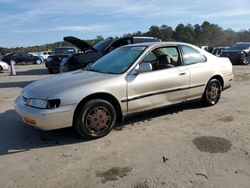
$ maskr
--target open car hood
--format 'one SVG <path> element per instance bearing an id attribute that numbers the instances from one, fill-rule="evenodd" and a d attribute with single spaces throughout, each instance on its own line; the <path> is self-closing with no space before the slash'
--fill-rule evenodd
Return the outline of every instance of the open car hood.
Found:
<path id="1" fill-rule="evenodd" d="M 62 38 L 65 39 L 63 40 L 70 43 L 79 48 L 81 51 L 92 50 L 97 52 L 98 51 L 89 44 L 83 40 L 80 39 L 72 36 L 69 36 Z"/>

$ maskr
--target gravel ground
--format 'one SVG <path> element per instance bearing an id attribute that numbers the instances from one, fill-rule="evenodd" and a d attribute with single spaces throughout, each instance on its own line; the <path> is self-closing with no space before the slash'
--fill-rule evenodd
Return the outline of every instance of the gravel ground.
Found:
<path id="1" fill-rule="evenodd" d="M 87 187 L 91 188 L 96 187 L 142 188 L 153 187 L 216 187 L 220 188 L 239 187 L 249 187 L 250 183 L 250 95 L 250 66 L 234 66 L 235 79 L 231 88 L 223 92 L 221 100 L 216 106 L 205 108 L 200 106 L 200 102 L 193 102 L 142 114 L 128 118 L 122 126 L 116 128 L 106 137 L 91 141 L 83 141 L 72 128 L 63 129 L 52 131 L 41 131 L 23 123 L 21 119 L 15 112 L 13 108 L 13 102 L 24 86 L 35 80 L 49 76 L 43 65 L 16 65 L 17 76 L 8 76 L 8 73 L 0 73 L 0 187 Z"/>

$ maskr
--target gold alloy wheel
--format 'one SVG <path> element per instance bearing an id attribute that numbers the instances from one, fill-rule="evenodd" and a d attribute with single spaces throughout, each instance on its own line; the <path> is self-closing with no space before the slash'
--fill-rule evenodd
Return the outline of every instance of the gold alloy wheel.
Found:
<path id="1" fill-rule="evenodd" d="M 207 94 L 207 96 L 208 100 L 212 103 L 216 103 L 220 95 L 220 86 L 217 82 L 213 82 L 209 87 Z"/>
<path id="2" fill-rule="evenodd" d="M 104 132 L 110 127 L 111 123 L 111 113 L 106 107 L 102 106 L 97 106 L 90 110 L 86 116 L 86 127 L 88 131 L 88 132 L 96 134 L 100 134 Z"/>

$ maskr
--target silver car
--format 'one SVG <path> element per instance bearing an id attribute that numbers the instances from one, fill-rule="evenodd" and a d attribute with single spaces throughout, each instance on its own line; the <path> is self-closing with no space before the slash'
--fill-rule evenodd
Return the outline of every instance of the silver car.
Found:
<path id="1" fill-rule="evenodd" d="M 106 55 L 85 69 L 58 75 L 40 80 L 32 83 L 24 88 L 21 94 L 15 101 L 15 108 L 17 112 L 23 118 L 24 122 L 44 130 L 56 129 L 65 127 L 74 126 L 79 134 L 85 138 L 99 138 L 109 133 L 116 124 L 121 122 L 128 115 L 134 113 L 174 104 L 200 98 L 206 106 L 210 106 L 214 105 L 219 101 L 222 91 L 231 86 L 233 78 L 232 69 L 232 65 L 228 58 L 219 58 L 197 47 L 187 43 L 167 42 L 158 42 L 156 43 L 143 43 L 121 47 Z"/>

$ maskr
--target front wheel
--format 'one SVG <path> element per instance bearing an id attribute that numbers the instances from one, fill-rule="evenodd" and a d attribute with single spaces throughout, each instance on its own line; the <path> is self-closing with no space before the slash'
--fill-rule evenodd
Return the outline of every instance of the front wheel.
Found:
<path id="1" fill-rule="evenodd" d="M 222 87 L 220 81 L 216 79 L 211 79 L 208 83 L 204 92 L 202 99 L 203 104 L 206 106 L 212 106 L 216 104 L 219 100 L 221 95 L 222 89 Z"/>
<path id="2" fill-rule="evenodd" d="M 39 59 L 37 59 L 35 63 L 39 65 L 40 64 L 43 62 Z"/>
<path id="3" fill-rule="evenodd" d="M 250 62 L 250 57 L 248 56 L 246 55 L 248 54 L 244 54 L 244 57 L 242 58 L 242 62 L 244 65 L 248 65 Z"/>
<path id="4" fill-rule="evenodd" d="M 53 74 L 54 73 L 53 69 L 48 69 L 49 74 Z"/>
<path id="5" fill-rule="evenodd" d="M 77 131 L 82 138 L 89 138 L 93 139 L 102 137 L 106 135 L 111 131 L 115 124 L 117 117 L 116 112 L 112 104 L 107 101 L 100 99 L 95 99 L 87 102 L 79 113 L 77 117 L 76 123 L 75 127 Z"/>

